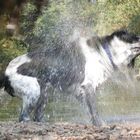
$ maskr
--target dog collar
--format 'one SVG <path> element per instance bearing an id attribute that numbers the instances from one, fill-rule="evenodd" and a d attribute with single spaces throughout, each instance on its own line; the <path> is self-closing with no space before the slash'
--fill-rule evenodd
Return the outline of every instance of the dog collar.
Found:
<path id="1" fill-rule="evenodd" d="M 117 65 L 114 63 L 111 52 L 109 48 L 109 44 L 108 43 L 104 43 L 106 44 L 103 44 L 103 48 L 105 51 L 111 63 L 111 64 L 115 70 L 118 69 Z"/>

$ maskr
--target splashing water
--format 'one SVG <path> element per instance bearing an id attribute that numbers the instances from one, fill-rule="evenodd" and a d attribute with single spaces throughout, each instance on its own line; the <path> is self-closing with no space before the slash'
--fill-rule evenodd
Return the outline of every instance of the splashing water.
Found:
<path id="1" fill-rule="evenodd" d="M 133 92 L 132 88 L 129 83 L 125 81 L 128 86 L 127 87 L 123 85 L 124 81 L 120 80 L 119 83 L 115 83 L 114 79 L 110 79 L 103 84 L 98 91 L 97 96 L 98 104 L 98 108 L 99 112 L 103 119 L 104 120 L 110 123 L 115 122 L 122 122 L 126 121 L 139 122 L 140 109 L 140 93 L 139 95 L 140 87 L 140 83 L 135 84 L 135 92 Z M 79 103 L 73 96 L 67 96 L 63 94 L 59 94 L 57 91 L 52 94 L 51 92 L 49 95 L 49 103 L 46 109 L 46 114 L 47 122 L 53 123 L 56 122 L 69 122 L 86 124 L 90 123 L 89 120 L 89 116 L 87 108 L 85 104 L 81 105 Z M 5 120 L 9 120 L 9 121 L 18 119 L 18 117 L 20 109 L 18 108 L 20 103 L 18 98 L 11 99 L 7 94 L 7 96 L 3 98 L 2 96 L 1 100 L 0 115 L 0 120 L 4 121 Z M 8 102 L 5 102 L 5 98 L 6 100 Z"/>
<path id="2" fill-rule="evenodd" d="M 139 95 L 140 88 L 139 83 L 134 80 L 128 76 L 127 72 L 125 73 L 115 73 L 113 77 L 104 83 L 102 87 L 98 91 L 97 95 L 98 103 L 98 109 L 103 119 L 109 122 L 118 121 L 137 120 L 140 113 L 140 93 Z M 88 36 L 93 35 L 93 25 L 90 20 L 88 21 L 81 21 L 78 15 L 80 11 L 78 11 L 77 5 L 66 10 L 67 16 L 61 15 L 55 24 L 54 24 L 49 27 L 49 31 L 45 29 L 47 25 L 39 31 L 37 23 L 35 30 L 37 33 L 27 42 L 33 47 L 31 50 L 35 49 L 33 46 L 41 47 L 43 48 L 41 52 L 39 52 L 42 58 L 42 53 L 47 51 L 46 50 L 51 47 L 52 49 L 65 46 L 68 46 L 68 42 L 72 40 L 76 40 L 80 36 Z M 79 105 L 78 101 L 74 97 L 70 96 L 67 97 L 63 94 L 59 94 L 59 91 L 54 91 L 56 92 L 50 93 L 49 98 L 50 102 L 46 109 L 46 117 L 49 122 L 66 121 L 72 122 L 89 123 L 89 117 L 87 109 L 85 105 Z M 16 119 L 18 115 L 19 109 L 17 104 L 20 104 L 15 102 L 18 99 L 14 99 L 14 100 L 5 105 L 1 106 L 0 111 L 0 119 L 3 120 L 3 119 L 7 120 Z M 44 14 L 44 18 L 41 20 L 47 21 L 47 15 Z M 11 112 L 16 109 L 16 112 Z"/>

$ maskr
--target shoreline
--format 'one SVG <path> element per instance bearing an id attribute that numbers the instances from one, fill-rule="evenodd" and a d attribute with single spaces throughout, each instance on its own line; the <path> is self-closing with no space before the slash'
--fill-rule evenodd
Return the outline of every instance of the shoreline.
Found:
<path id="1" fill-rule="evenodd" d="M 106 140 L 131 139 L 131 140 L 136 139 L 140 139 L 140 123 L 133 123 L 113 124 L 100 127 L 96 127 L 92 125 L 73 124 L 69 123 L 57 123 L 53 124 L 43 123 L 32 123 L 34 122 L 22 123 L 14 122 L 10 121 L 12 122 L 0 122 L 0 139 L 3 140 L 93 140 L 95 139 Z"/>

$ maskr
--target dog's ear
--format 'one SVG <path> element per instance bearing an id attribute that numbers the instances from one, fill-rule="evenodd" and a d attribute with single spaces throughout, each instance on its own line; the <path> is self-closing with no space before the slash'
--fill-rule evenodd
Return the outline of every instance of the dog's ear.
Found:
<path id="1" fill-rule="evenodd" d="M 115 36 L 123 40 L 125 37 L 126 39 L 127 34 L 128 34 L 127 30 L 118 30 L 112 33 L 112 34 L 106 37 L 106 38 L 110 40 L 114 38 L 114 36 Z"/>
<path id="2" fill-rule="evenodd" d="M 139 37 L 136 36 L 136 35 L 128 33 L 129 34 L 124 34 L 123 37 L 122 35 L 120 39 L 128 43 L 134 43 L 139 41 Z"/>
<path id="3" fill-rule="evenodd" d="M 98 45 L 100 41 L 99 37 L 98 36 L 95 36 L 91 37 L 91 38 L 87 40 L 87 44 L 89 47 L 93 47 L 98 46 Z"/>
<path id="4" fill-rule="evenodd" d="M 130 33 L 126 30 L 120 30 L 116 31 L 110 35 L 110 38 L 113 38 L 115 36 L 122 40 L 123 41 L 127 42 L 128 43 L 133 43 L 139 41 L 139 36 L 138 38 L 135 34 L 131 33 Z"/>

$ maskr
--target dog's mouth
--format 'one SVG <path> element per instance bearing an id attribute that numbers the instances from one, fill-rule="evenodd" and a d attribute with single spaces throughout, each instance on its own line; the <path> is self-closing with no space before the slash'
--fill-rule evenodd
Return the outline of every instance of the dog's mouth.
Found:
<path id="1" fill-rule="evenodd" d="M 135 55 L 131 57 L 133 58 L 128 65 L 128 67 L 130 67 L 134 68 L 136 58 L 139 56 L 140 56 L 140 46 L 135 46 L 137 47 L 134 47 L 131 49 Z"/>
<path id="2" fill-rule="evenodd" d="M 133 47 L 131 50 L 135 53 L 139 55 L 140 53 L 140 46 L 138 47 Z"/>

